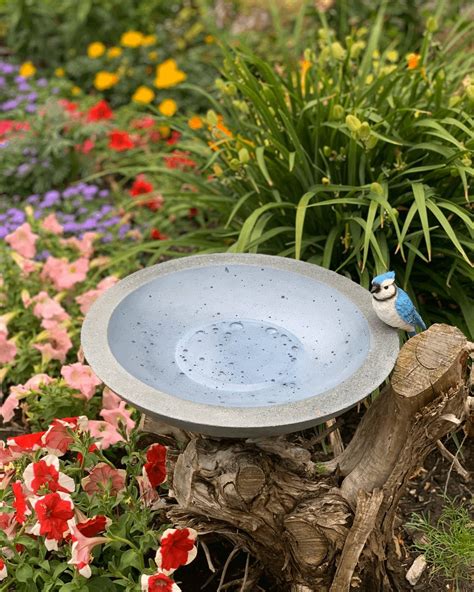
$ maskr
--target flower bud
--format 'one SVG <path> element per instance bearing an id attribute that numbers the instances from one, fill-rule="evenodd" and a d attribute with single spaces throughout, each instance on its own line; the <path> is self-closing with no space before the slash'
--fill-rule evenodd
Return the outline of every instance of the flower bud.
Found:
<path id="1" fill-rule="evenodd" d="M 327 145 L 323 147 L 323 154 L 327 157 L 329 157 L 331 154 L 331 148 Z"/>
<path id="2" fill-rule="evenodd" d="M 236 108 L 243 113 L 248 114 L 250 111 L 248 105 L 245 101 L 234 100 L 232 103 L 234 106 Z"/>
<path id="3" fill-rule="evenodd" d="M 216 126 L 218 123 L 218 119 L 216 114 L 215 111 L 211 110 L 210 109 L 207 113 L 207 117 L 206 118 L 209 125 Z"/>
<path id="4" fill-rule="evenodd" d="M 372 184 L 371 182 L 370 188 L 371 192 L 376 194 L 380 196 L 382 196 L 384 195 L 384 191 L 382 186 L 377 182 L 373 182 Z"/>
<path id="5" fill-rule="evenodd" d="M 373 148 L 374 148 L 378 141 L 378 139 L 375 135 L 371 134 L 364 142 L 365 143 L 365 147 L 369 150 Z"/>
<path id="6" fill-rule="evenodd" d="M 363 122 L 360 126 L 358 132 L 359 137 L 363 140 L 365 140 L 369 138 L 371 132 L 370 129 L 368 122 Z"/>
<path id="7" fill-rule="evenodd" d="M 245 148 L 241 148 L 238 153 L 239 159 L 239 161 L 243 164 L 249 163 L 250 157 L 248 150 Z"/>
<path id="8" fill-rule="evenodd" d="M 346 51 L 340 43 L 336 41 L 331 44 L 331 51 L 332 57 L 336 59 L 336 60 L 343 61 L 345 58 L 347 53 Z"/>
<path id="9" fill-rule="evenodd" d="M 433 33 L 438 29 L 438 22 L 435 16 L 429 16 L 426 22 L 426 28 L 428 32 Z"/>
<path id="10" fill-rule="evenodd" d="M 337 120 L 341 120 L 344 116 L 344 109 L 342 105 L 338 104 L 332 106 L 331 111 L 331 118 Z"/>
<path id="11" fill-rule="evenodd" d="M 345 120 L 346 124 L 350 130 L 351 131 L 355 133 L 358 132 L 362 124 L 360 120 L 356 117 L 352 115 L 347 115 Z"/>

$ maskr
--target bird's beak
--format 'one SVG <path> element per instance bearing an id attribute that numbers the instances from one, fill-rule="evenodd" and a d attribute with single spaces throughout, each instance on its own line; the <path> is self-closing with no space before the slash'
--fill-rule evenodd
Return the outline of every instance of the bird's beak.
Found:
<path id="1" fill-rule="evenodd" d="M 377 293 L 381 290 L 381 286 L 378 284 L 373 284 L 370 290 L 371 293 Z"/>

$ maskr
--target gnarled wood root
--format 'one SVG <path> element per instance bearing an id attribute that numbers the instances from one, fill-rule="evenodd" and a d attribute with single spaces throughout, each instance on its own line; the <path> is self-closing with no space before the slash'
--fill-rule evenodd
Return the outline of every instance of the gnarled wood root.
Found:
<path id="1" fill-rule="evenodd" d="M 405 344 L 400 353 L 389 385 L 369 407 L 352 440 L 339 457 L 321 467 L 312 462 L 309 452 L 282 438 L 243 441 L 210 439 L 193 435 L 175 463 L 171 486 L 178 505 L 172 507 L 170 517 L 175 523 L 194 527 L 200 532 L 218 532 L 259 559 L 267 573 L 272 574 L 282 592 L 348 592 L 355 570 L 365 583 L 361 589 L 387 592 L 392 590 L 388 569 L 392 552 L 393 526 L 397 506 L 410 477 L 439 439 L 458 426 L 464 417 L 468 393 L 467 360 L 469 346 L 459 329 L 445 325 L 435 325 Z"/>

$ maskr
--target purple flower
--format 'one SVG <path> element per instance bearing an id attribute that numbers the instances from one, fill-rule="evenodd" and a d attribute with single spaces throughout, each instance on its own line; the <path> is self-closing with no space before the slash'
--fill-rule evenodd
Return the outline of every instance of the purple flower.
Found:
<path id="1" fill-rule="evenodd" d="M 16 109 L 18 107 L 19 103 L 18 99 L 11 99 L 9 100 L 4 102 L 1 106 L 2 111 L 8 111 Z"/>
<path id="2" fill-rule="evenodd" d="M 1 87 L 5 86 L 6 82 L 6 80 L 4 76 L 0 76 L 0 87 Z"/>
<path id="3" fill-rule="evenodd" d="M 68 232 L 72 233 L 77 232 L 78 229 L 79 231 L 79 226 L 77 223 L 73 222 L 68 222 L 63 224 L 63 228 L 64 232 Z"/>
<path id="4" fill-rule="evenodd" d="M 37 86 L 41 87 L 45 87 L 49 84 L 48 83 L 47 79 L 43 78 L 41 78 L 37 80 Z"/>
<path id="5" fill-rule="evenodd" d="M 39 195 L 35 194 L 34 194 L 32 195 L 31 195 L 26 198 L 26 202 L 29 204 L 37 204 L 39 200 Z"/>
<path id="6" fill-rule="evenodd" d="M 15 75 L 14 81 L 18 84 L 20 84 L 26 82 L 26 80 L 23 76 L 19 75 L 17 75 L 16 77 Z"/>
<path id="7" fill-rule="evenodd" d="M 52 190 L 47 192 L 44 196 L 44 198 L 41 204 L 43 208 L 47 208 L 52 206 L 56 204 L 60 199 L 60 194 L 57 190 Z"/>
<path id="8" fill-rule="evenodd" d="M 110 192 L 106 189 L 99 191 L 99 196 L 102 197 L 108 197 L 109 193 Z"/>
<path id="9" fill-rule="evenodd" d="M 3 62 L 4 63 L 0 63 L 0 72 L 2 72 L 4 74 L 11 74 L 15 72 L 18 68 L 15 66 L 11 64 Z"/>
<path id="10" fill-rule="evenodd" d="M 37 109 L 36 105 L 32 104 L 29 104 L 25 106 L 25 111 L 29 113 L 33 113 L 37 111 Z"/>
<path id="11" fill-rule="evenodd" d="M 31 168 L 30 164 L 27 163 L 23 163 L 18 166 L 16 171 L 19 176 L 25 176 L 31 169 Z"/>
<path id="12" fill-rule="evenodd" d="M 19 83 L 17 89 L 21 92 L 25 92 L 29 91 L 31 87 L 30 86 L 26 81 Z M 26 96 L 25 98 L 27 98 Z"/>

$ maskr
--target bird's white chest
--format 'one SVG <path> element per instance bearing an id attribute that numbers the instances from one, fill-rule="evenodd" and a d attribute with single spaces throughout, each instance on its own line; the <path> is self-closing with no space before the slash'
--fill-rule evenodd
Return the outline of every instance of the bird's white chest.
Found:
<path id="1" fill-rule="evenodd" d="M 405 322 L 399 315 L 395 306 L 395 298 L 380 301 L 374 298 L 372 298 L 373 307 L 378 317 L 384 322 L 390 326 L 408 331 L 412 331 L 413 327 Z"/>

